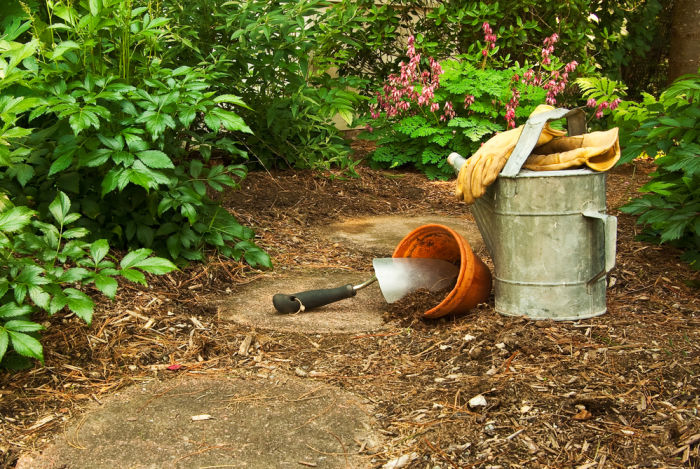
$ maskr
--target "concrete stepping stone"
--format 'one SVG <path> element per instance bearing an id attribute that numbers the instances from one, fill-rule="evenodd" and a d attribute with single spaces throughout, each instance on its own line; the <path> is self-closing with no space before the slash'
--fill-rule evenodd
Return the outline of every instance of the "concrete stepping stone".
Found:
<path id="1" fill-rule="evenodd" d="M 357 333 L 381 329 L 385 325 L 382 317 L 387 305 L 377 284 L 362 290 L 353 298 L 347 299 L 313 310 L 289 315 L 277 313 L 272 304 L 272 298 L 277 292 L 290 294 L 311 289 L 330 288 L 348 284 L 356 285 L 370 278 L 373 273 L 320 269 L 307 269 L 259 279 L 237 290 L 228 296 L 211 299 L 212 303 L 217 306 L 220 317 L 250 326 L 277 330 L 310 333 Z M 464 217 L 426 216 L 411 217 L 401 216 L 371 216 L 351 219 L 329 225 L 321 229 L 320 234 L 330 242 L 356 246 L 366 252 L 383 253 L 388 258 L 402 239 L 415 228 L 428 224 L 443 224 L 455 230 L 463 236 L 477 255 L 485 256 L 486 249 L 475 222 Z"/>
<path id="2" fill-rule="evenodd" d="M 433 216 L 412 216 L 391 215 L 387 216 L 375 216 L 355 218 L 331 224 L 320 231 L 330 242 L 347 243 L 366 248 L 370 248 L 377 252 L 386 252 L 386 257 L 390 257 L 399 242 L 414 229 L 427 224 L 441 224 L 453 229 L 465 238 L 474 252 L 480 255 L 484 255 L 485 247 L 482 237 L 475 222 L 465 217 Z"/>
<path id="3" fill-rule="evenodd" d="M 140 469 L 226 467 L 262 469 L 307 467 L 328 468 L 368 467 L 370 457 L 360 453 L 360 449 L 377 448 L 381 440 L 371 429 L 371 409 L 352 394 L 312 381 L 284 375 L 277 375 L 270 378 L 214 377 L 199 375 L 135 385 L 105 399 L 101 405 L 93 405 L 66 427 L 65 432 L 40 452 L 22 455 L 16 469 L 103 469 L 123 468 Z"/>
<path id="4" fill-rule="evenodd" d="M 377 283 L 359 291 L 355 297 L 342 300 L 313 310 L 295 314 L 278 314 L 272 305 L 272 297 L 278 293 L 292 294 L 305 290 L 336 287 L 347 284 L 356 285 L 372 277 L 372 272 L 357 272 L 344 270 L 314 269 L 291 272 L 282 277 L 277 276 L 261 278 L 237 290 L 233 294 L 212 300 L 217 307 L 221 318 L 231 320 L 245 325 L 281 331 L 291 331 L 307 333 L 354 333 L 376 330 L 383 327 L 382 312 L 387 306 Z"/>

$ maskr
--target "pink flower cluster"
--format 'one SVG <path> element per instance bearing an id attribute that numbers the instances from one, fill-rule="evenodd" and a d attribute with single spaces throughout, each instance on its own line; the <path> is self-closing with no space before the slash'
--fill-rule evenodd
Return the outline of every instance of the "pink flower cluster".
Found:
<path id="1" fill-rule="evenodd" d="M 552 36 L 545 38 L 544 43 L 544 47 L 541 52 L 542 58 L 542 63 L 545 65 L 550 65 L 551 61 L 550 55 L 554 52 L 554 44 L 558 41 L 559 37 L 555 32 Z"/>
<path id="2" fill-rule="evenodd" d="M 511 98 L 505 107 L 506 111 L 505 118 L 507 122 L 507 128 L 515 128 L 515 111 L 519 104 L 520 95 L 520 91 L 515 87 L 515 84 L 520 81 L 520 77 L 517 74 L 512 77 L 513 85 L 511 92 Z"/>
<path id="3" fill-rule="evenodd" d="M 383 93 L 377 93 L 377 104 L 370 107 L 371 118 L 378 119 L 383 111 L 387 117 L 393 117 L 403 113 L 415 114 L 416 110 L 411 108 L 412 103 L 417 103 L 420 108 L 428 108 L 432 113 L 440 110 L 440 104 L 434 101 L 436 91 L 440 86 L 439 80 L 443 70 L 439 63 L 430 56 L 429 61 L 430 70 L 420 70 L 421 55 L 415 50 L 415 38 L 411 35 L 408 39 L 407 54 L 409 58 L 408 64 L 401 61 L 399 74 L 391 74 L 383 88 Z M 455 114 L 451 103 L 446 102 L 443 107 L 443 112 L 440 119 L 445 120 L 451 119 Z"/>
<path id="4" fill-rule="evenodd" d="M 597 119 L 601 119 L 604 115 L 604 111 L 607 109 L 613 110 L 617 108 L 621 101 L 619 98 L 615 98 L 612 102 L 605 101 L 601 101 L 599 104 L 594 98 L 590 98 L 587 102 L 587 106 L 591 108 L 596 108 L 596 112 L 595 115 Z"/>
<path id="5" fill-rule="evenodd" d="M 377 103 L 370 107 L 371 117 L 377 120 L 383 112 L 389 118 L 401 115 L 414 115 L 422 110 L 440 114 L 439 121 L 448 121 L 456 116 L 453 104 L 448 101 L 442 105 L 435 100 L 435 92 L 440 88 L 440 77 L 443 71 L 439 63 L 431 57 L 428 59 L 429 69 L 421 70 L 421 55 L 415 50 L 415 37 L 409 36 L 408 41 L 407 54 L 409 59 L 408 63 L 400 62 L 400 73 L 390 75 L 382 91 L 377 93 Z M 556 105 L 558 95 L 565 90 L 569 80 L 569 74 L 575 71 L 578 65 L 575 60 L 563 65 L 554 55 L 555 45 L 560 37 L 555 33 L 545 39 L 541 54 L 541 65 L 537 71 L 530 69 L 523 73 L 522 78 L 517 74 L 512 77 L 511 98 L 505 106 L 505 118 L 507 122 L 507 128 L 515 128 L 516 110 L 520 103 L 521 94 L 516 85 L 522 80 L 523 84 L 540 87 L 546 91 L 546 103 L 552 106 Z M 481 52 L 483 57 L 482 70 L 486 64 L 490 50 L 495 48 L 497 38 L 488 22 L 483 22 L 482 27 L 486 46 Z M 598 106 L 597 116 L 602 118 L 602 109 L 614 109 L 619 103 L 619 99 L 610 103 L 604 102 L 599 104 L 590 99 L 589 106 L 593 107 Z M 475 102 L 475 95 L 466 94 L 463 101 L 464 109 L 469 109 Z M 492 104 L 497 107 L 502 102 L 494 100 Z"/>
<path id="6" fill-rule="evenodd" d="M 511 91 L 512 95 L 510 100 L 506 105 L 506 111 L 505 118 L 507 121 L 507 128 L 515 128 L 515 110 L 519 104 L 520 93 L 515 87 Z"/>
<path id="7" fill-rule="evenodd" d="M 574 72 L 578 65 L 577 61 L 568 62 L 564 67 L 564 73 L 557 70 L 553 70 L 546 76 L 547 71 L 541 71 L 536 74 L 532 68 L 523 74 L 525 83 L 535 86 L 540 86 L 547 91 L 546 99 L 546 103 L 553 106 L 556 105 L 557 100 L 556 98 L 558 94 L 564 91 L 568 83 L 569 73 Z M 558 41 L 559 37 L 556 33 L 551 36 L 544 39 L 544 47 L 541 52 L 543 65 L 551 65 L 552 61 L 552 55 L 554 51 L 554 44 Z"/>
<path id="8" fill-rule="evenodd" d="M 484 39 L 486 43 L 486 48 L 482 50 L 482 55 L 485 59 L 488 56 L 489 50 L 494 48 L 497 37 L 493 32 L 488 22 L 484 22 L 482 27 L 484 34 Z"/>
<path id="9" fill-rule="evenodd" d="M 468 109 L 474 102 L 475 100 L 475 96 L 473 95 L 468 94 L 465 96 L 464 103 L 464 109 Z"/>

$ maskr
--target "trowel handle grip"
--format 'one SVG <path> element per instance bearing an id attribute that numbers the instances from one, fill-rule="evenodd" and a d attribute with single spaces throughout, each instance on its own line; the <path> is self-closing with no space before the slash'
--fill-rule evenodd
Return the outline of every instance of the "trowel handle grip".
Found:
<path id="1" fill-rule="evenodd" d="M 344 299 L 352 297 L 356 295 L 356 291 L 351 283 L 337 288 L 312 290 L 296 293 L 291 295 L 287 294 L 275 294 L 273 297 L 273 304 L 276 310 L 280 313 L 287 314 L 305 311 L 322 306 Z"/>

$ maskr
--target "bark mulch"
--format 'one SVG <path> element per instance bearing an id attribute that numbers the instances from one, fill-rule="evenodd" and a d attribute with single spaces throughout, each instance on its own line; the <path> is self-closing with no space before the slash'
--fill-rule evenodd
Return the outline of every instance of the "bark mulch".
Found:
<path id="1" fill-rule="evenodd" d="M 612 170 L 608 178 L 608 207 L 619 219 L 617 266 L 609 277 L 608 312 L 600 317 L 574 322 L 532 321 L 501 316 L 493 311 L 493 298 L 462 317 L 423 320 L 407 307 L 405 317 L 395 308 L 384 311 L 390 327 L 368 334 L 308 334 L 254 329 L 220 320 L 204 299 L 218 292 L 232 291 L 266 274 L 229 259 L 214 258 L 206 265 L 196 265 L 175 274 L 151 278 L 147 289 L 124 282 L 116 301 L 100 300 L 90 328 L 71 315 L 58 314 L 46 321 L 45 346 L 46 366 L 14 373 L 0 372 L 0 464 L 11 468 L 19 453 L 37 448 L 61 431 L 67 419 L 78 416 L 89 401 L 99 401 L 120 388 L 157 377 L 165 380 L 183 373 L 195 375 L 288 373 L 336 386 L 369 400 L 375 409 L 375 426 L 386 438 L 381 447 L 351 449 L 369 454 L 370 467 L 381 467 L 391 461 L 413 468 L 546 468 L 700 467 L 700 306 L 698 274 L 680 261 L 676 249 L 637 242 L 635 221 L 617 210 L 647 178 L 652 163 L 641 161 Z M 399 171 L 377 171 L 359 167 L 360 178 L 346 178 L 340 173 L 282 172 L 249 174 L 241 191 L 225 194 L 224 203 L 244 223 L 257 229 L 257 242 L 272 254 L 276 267 L 324 266 L 367 270 L 374 253 L 325 242 L 318 234 L 319 228 L 343 217 L 383 214 L 424 215 L 429 213 L 469 217 L 466 207 L 452 198 L 453 182 L 432 182 L 417 174 Z"/>

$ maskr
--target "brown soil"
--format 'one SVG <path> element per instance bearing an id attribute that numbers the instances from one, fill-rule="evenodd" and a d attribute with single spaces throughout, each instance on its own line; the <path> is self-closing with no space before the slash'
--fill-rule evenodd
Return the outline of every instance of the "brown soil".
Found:
<path id="1" fill-rule="evenodd" d="M 151 278 L 147 289 L 124 282 L 116 302 L 100 301 L 92 327 L 69 315 L 58 314 L 46 321 L 45 346 L 46 366 L 0 376 L 0 456 L 10 468 L 18 454 L 39 447 L 62 430 L 65 420 L 82 414 L 86 404 L 155 375 L 163 379 L 184 374 L 217 375 L 237 370 L 263 373 L 270 368 L 342 388 L 370 401 L 386 446 L 372 449 L 371 468 L 415 452 L 410 468 L 524 467 L 535 468 L 700 467 L 700 328 L 699 276 L 680 261 L 676 249 L 634 241 L 638 229 L 633 219 L 615 210 L 632 196 L 653 168 L 648 161 L 613 169 L 608 178 L 608 205 L 619 220 L 617 265 L 610 277 L 607 314 L 578 322 L 537 322 L 501 316 L 493 311 L 493 299 L 463 317 L 413 322 L 395 318 L 381 332 L 362 334 L 308 334 L 257 329 L 220 320 L 203 298 L 238 287 L 266 274 L 229 259 L 214 258 L 205 266 L 199 264 L 176 274 Z M 377 214 L 438 214 L 468 216 L 467 208 L 452 198 L 453 182 L 429 182 L 420 174 L 394 171 L 374 171 L 360 167 L 360 178 L 344 178 L 340 173 L 316 174 L 309 172 L 253 173 L 244 182 L 242 191 L 227 194 L 223 202 L 244 223 L 256 228 L 257 242 L 271 253 L 277 269 L 311 266 L 368 271 L 375 253 L 337 244 L 329 245 L 317 234 L 322 226 L 344 217 Z M 487 405 L 470 407 L 469 400 L 481 393 Z"/>
<path id="2" fill-rule="evenodd" d="M 427 289 L 420 289 L 408 294 L 394 303 L 387 305 L 384 317 L 385 321 L 396 321 L 404 327 L 433 327 L 434 320 L 425 317 L 424 313 L 436 306 L 445 299 L 453 288 L 437 291 L 431 291 Z"/>

